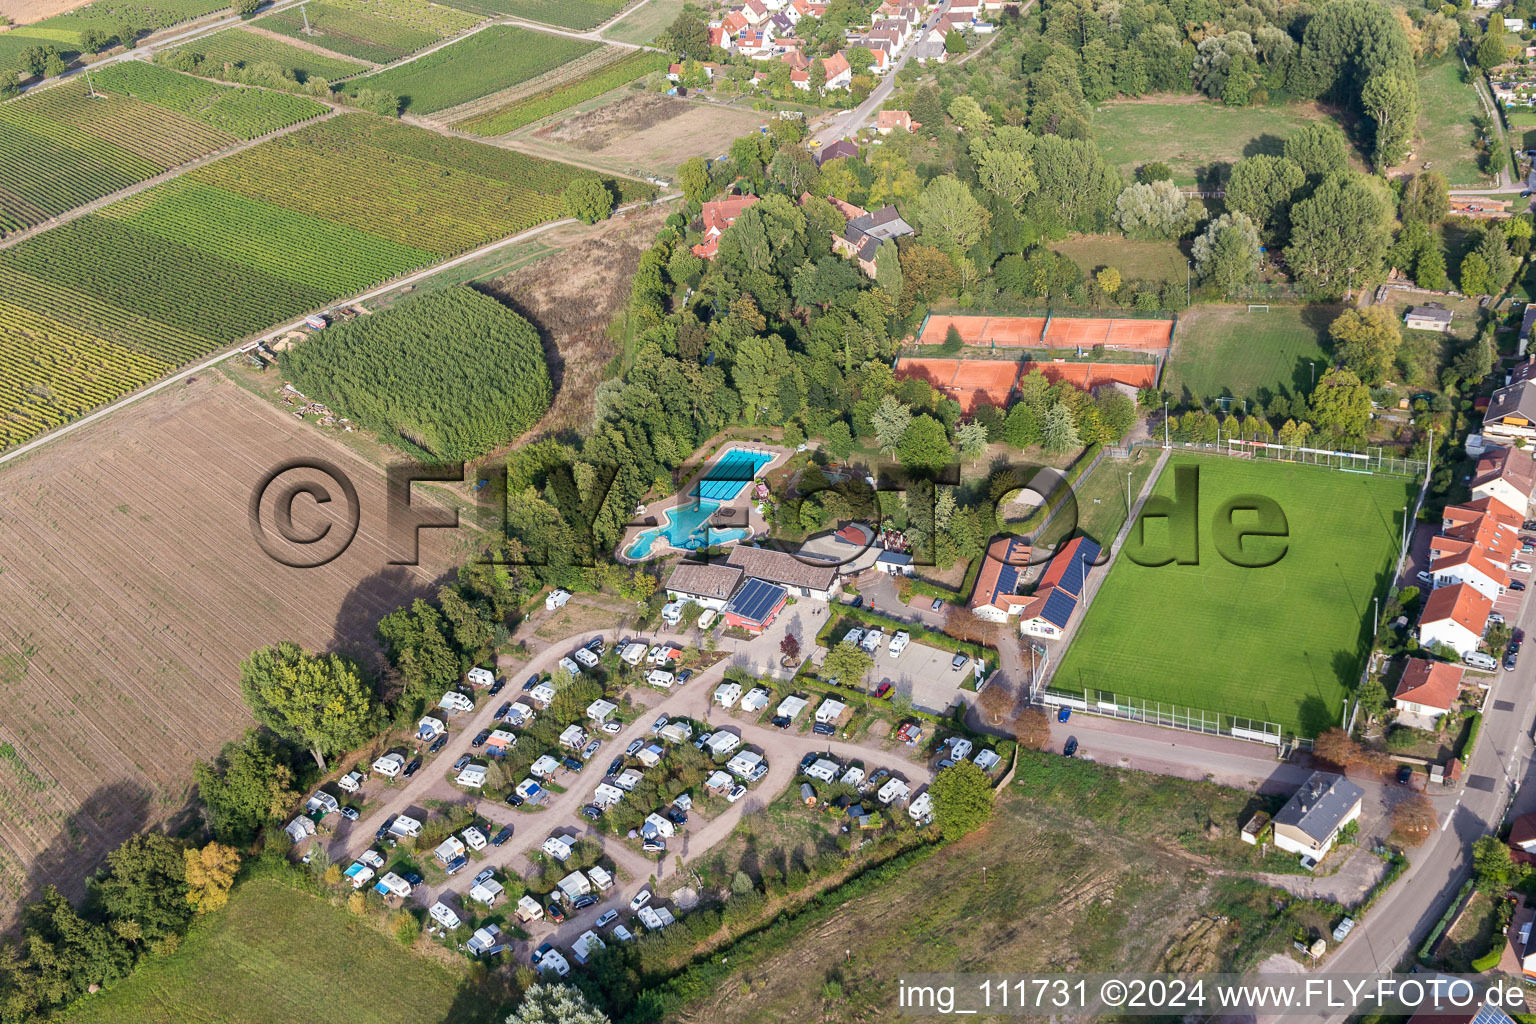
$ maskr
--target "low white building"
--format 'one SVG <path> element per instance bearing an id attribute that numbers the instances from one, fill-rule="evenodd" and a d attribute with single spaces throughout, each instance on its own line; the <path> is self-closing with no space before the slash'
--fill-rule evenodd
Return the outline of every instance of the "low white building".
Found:
<path id="1" fill-rule="evenodd" d="M 658 835 L 664 838 L 671 838 L 675 833 L 675 827 L 670 820 L 652 811 L 644 820 L 641 827 L 641 835 Z"/>
<path id="2" fill-rule="evenodd" d="M 728 771 L 742 778 L 748 778 L 756 768 L 764 762 L 763 755 L 749 750 L 742 750 L 732 757 L 726 766 Z"/>
<path id="3" fill-rule="evenodd" d="M 458 784 L 468 788 L 479 789 L 484 787 L 487 773 L 485 766 L 474 764 L 469 764 L 458 775 L 454 781 Z"/>
<path id="4" fill-rule="evenodd" d="M 742 711 L 750 713 L 760 712 L 767 707 L 770 699 L 770 691 L 763 687 L 753 687 L 741 700 L 740 706 Z"/>
<path id="5" fill-rule="evenodd" d="M 472 886 L 468 894 L 469 898 L 488 907 L 493 906 L 504 893 L 504 887 L 494 879 L 490 879 Z"/>
<path id="6" fill-rule="evenodd" d="M 433 903 L 429 911 L 429 915 L 432 920 L 446 929 L 450 930 L 457 929 L 463 923 L 455 911 L 440 900 Z"/>
<path id="7" fill-rule="evenodd" d="M 515 912 L 520 921 L 525 923 L 543 919 L 544 915 L 544 909 L 533 897 L 525 894 L 518 899 Z"/>
<path id="8" fill-rule="evenodd" d="M 554 688 L 547 683 L 539 683 L 529 691 L 528 695 L 536 704 L 546 707 L 553 701 L 556 695 Z"/>
<path id="9" fill-rule="evenodd" d="M 816 723 L 836 724 L 847 710 L 847 704 L 828 696 L 822 703 L 815 712 L 815 719 Z"/>
<path id="10" fill-rule="evenodd" d="M 906 811 L 914 822 L 921 827 L 931 823 L 933 815 L 933 803 L 929 794 L 925 791 L 912 800 Z"/>
<path id="11" fill-rule="evenodd" d="M 654 767 L 665 757 L 665 749 L 655 744 L 649 744 L 634 756 L 646 767 Z"/>
<path id="12" fill-rule="evenodd" d="M 722 756 L 731 752 L 741 746 L 741 739 L 737 734 L 724 730 L 716 730 L 711 736 L 706 746 L 712 756 Z"/>
<path id="13" fill-rule="evenodd" d="M 429 742 L 446 732 L 446 725 L 441 719 L 428 715 L 419 720 L 416 738 L 420 741 Z"/>
<path id="14" fill-rule="evenodd" d="M 452 714 L 473 712 L 475 706 L 474 702 L 466 695 L 456 690 L 450 690 L 440 699 L 438 707 Z"/>
<path id="15" fill-rule="evenodd" d="M 312 814 L 318 813 L 324 815 L 337 812 L 340 805 L 334 796 L 321 790 L 312 795 L 306 803 L 306 812 Z"/>
<path id="16" fill-rule="evenodd" d="M 606 783 L 599 783 L 595 789 L 593 803 L 600 807 L 605 807 L 617 804 L 623 800 L 625 792 L 617 787 Z"/>
<path id="17" fill-rule="evenodd" d="M 469 826 L 460 833 L 466 846 L 471 850 L 477 852 L 484 849 L 488 844 L 487 836 L 477 827 Z"/>
<path id="18" fill-rule="evenodd" d="M 467 849 L 457 836 L 450 835 L 434 849 L 433 856 L 441 864 L 445 866 L 455 860 L 465 855 Z"/>
<path id="19" fill-rule="evenodd" d="M 739 701 L 742 694 L 742 688 L 739 683 L 726 681 L 720 684 L 714 691 L 713 702 L 725 708 L 733 708 Z"/>
<path id="20" fill-rule="evenodd" d="M 594 888 L 598 891 L 607 891 L 615 885 L 612 875 L 600 866 L 595 865 L 586 869 L 586 873 Z"/>
<path id="21" fill-rule="evenodd" d="M 584 729 L 578 725 L 571 725 L 561 732 L 558 742 L 563 746 L 573 750 L 580 750 L 587 743 L 588 735 Z"/>
<path id="22" fill-rule="evenodd" d="M 591 703 L 586 710 L 586 715 L 589 719 L 602 724 L 617 711 L 618 706 L 612 702 L 599 698 Z"/>
<path id="23" fill-rule="evenodd" d="M 537 970 L 541 973 L 553 973 L 559 977 L 564 978 L 570 974 L 570 966 L 567 960 L 558 950 L 550 949 L 542 956 L 537 965 Z"/>
<path id="24" fill-rule="evenodd" d="M 338 788 L 347 793 L 356 793 L 361 790 L 363 782 L 363 777 L 358 771 L 351 771 L 337 780 Z"/>
<path id="25" fill-rule="evenodd" d="M 581 934 L 572 944 L 573 955 L 578 964 L 585 965 L 593 954 L 606 948 L 604 944 L 594 931 L 589 929 Z"/>
<path id="26" fill-rule="evenodd" d="M 663 727 L 659 734 L 664 740 L 679 744 L 688 742 L 692 736 L 692 727 L 687 721 L 673 720 Z"/>
<path id="27" fill-rule="evenodd" d="M 672 672 L 661 669 L 653 669 L 646 675 L 646 682 L 652 686 L 668 690 L 672 687 L 676 679 Z"/>
<path id="28" fill-rule="evenodd" d="M 635 768 L 628 768 L 615 777 L 613 785 L 626 792 L 632 792 L 644 776 Z"/>
<path id="29" fill-rule="evenodd" d="M 569 874 L 557 882 L 556 887 L 568 901 L 573 901 L 579 897 L 592 892 L 592 886 L 585 874 L 580 871 L 576 871 Z"/>
<path id="30" fill-rule="evenodd" d="M 569 859 L 573 851 L 574 843 L 570 838 L 562 836 L 551 836 L 540 846 L 544 853 L 562 863 Z"/>
<path id="31" fill-rule="evenodd" d="M 829 783 L 836 779 L 841 769 L 837 762 L 823 758 L 819 758 L 805 769 L 804 774 L 812 778 Z"/>
<path id="32" fill-rule="evenodd" d="M 798 696 L 790 695 L 782 700 L 775 714 L 789 718 L 792 722 L 808 705 L 808 701 Z"/>
<path id="33" fill-rule="evenodd" d="M 1360 816 L 1364 792 L 1342 775 L 1318 771 L 1313 774 L 1273 818 L 1273 838 L 1277 848 L 1321 861 L 1332 847 L 1341 829 Z"/>
<path id="34" fill-rule="evenodd" d="M 542 755 L 532 763 L 529 769 L 531 775 L 540 779 L 548 778 L 562 767 L 557 759 L 549 755 Z"/>
<path id="35" fill-rule="evenodd" d="M 546 596 L 545 605 L 547 610 L 552 611 L 562 608 L 569 602 L 571 595 L 569 592 L 562 589 L 556 589 Z"/>
<path id="36" fill-rule="evenodd" d="M 642 925 L 649 930 L 656 931 L 664 928 L 675 922 L 675 917 L 664 907 L 646 906 L 641 908 L 637 915 Z"/>
<path id="37" fill-rule="evenodd" d="M 488 688 L 494 685 L 495 680 L 494 673 L 487 669 L 480 667 L 472 667 L 466 674 L 466 679 L 471 686 Z"/>

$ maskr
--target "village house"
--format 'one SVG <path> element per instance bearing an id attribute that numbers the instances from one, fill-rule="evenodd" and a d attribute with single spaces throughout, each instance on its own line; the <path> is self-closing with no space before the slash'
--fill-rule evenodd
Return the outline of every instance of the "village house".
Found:
<path id="1" fill-rule="evenodd" d="M 1273 818 L 1273 836 L 1277 848 L 1321 861 L 1331 849 L 1341 829 L 1360 816 L 1364 792 L 1342 775 L 1318 771 L 1314 773 Z"/>
<path id="2" fill-rule="evenodd" d="M 747 579 L 741 588 L 726 605 L 723 617 L 728 626 L 742 629 L 753 635 L 759 634 L 771 624 L 788 602 L 788 591 L 783 587 L 755 577 Z"/>
<path id="3" fill-rule="evenodd" d="M 733 708 L 742 696 L 742 689 L 739 683 L 728 681 L 720 684 L 715 690 L 713 696 L 713 702 L 725 708 Z"/>
<path id="4" fill-rule="evenodd" d="M 1404 316 L 1404 322 L 1407 329 L 1446 332 L 1450 330 L 1453 312 L 1439 305 L 1411 306 Z"/>
<path id="5" fill-rule="evenodd" d="M 1028 603 L 1021 611 L 1021 633 L 1045 637 L 1058 636 L 1065 628 L 1081 599 L 1090 567 L 1099 559 L 1101 552 L 1099 545 L 1086 537 L 1079 536 L 1074 538 L 1054 554 L 1050 564 L 1042 575 Z"/>
<path id="6" fill-rule="evenodd" d="M 1418 629 L 1418 638 L 1421 645 L 1427 647 L 1442 643 L 1463 657 L 1477 649 L 1487 625 L 1487 619 L 1492 610 L 1492 601 L 1470 585 L 1460 583 L 1434 589 L 1425 603 Z"/>
<path id="7" fill-rule="evenodd" d="M 1496 390 L 1491 397 L 1484 417 L 1482 432 L 1485 437 L 1511 443 L 1522 440 L 1528 443 L 1536 441 L 1536 381 L 1518 380 L 1510 385 Z"/>
<path id="8" fill-rule="evenodd" d="M 800 597 L 829 602 L 841 589 L 840 581 L 835 567 L 810 565 L 789 553 L 737 544 L 726 557 L 726 563 L 741 570 L 744 575 L 784 587 Z"/>
<path id="9" fill-rule="evenodd" d="M 887 135 L 894 131 L 900 130 L 911 133 L 921 128 L 921 123 L 913 121 L 908 111 L 902 110 L 881 110 L 877 117 L 876 128 L 880 135 Z"/>
<path id="10" fill-rule="evenodd" d="M 1024 571 L 1030 565 L 1031 547 L 1022 537 L 1001 537 L 990 543 L 969 602 L 969 609 L 976 617 L 989 622 L 1004 622 L 1011 616 L 1020 612 L 1030 599 L 1016 593 Z"/>
<path id="11" fill-rule="evenodd" d="M 1536 483 L 1536 461 L 1524 451 L 1510 447 L 1493 447 L 1485 450 L 1478 462 L 1472 481 L 1473 498 L 1493 498 L 1523 517 L 1527 513 L 1532 490 Z"/>
<path id="12" fill-rule="evenodd" d="M 704 203 L 701 212 L 704 240 L 692 247 L 693 254 L 705 259 L 713 258 L 717 251 L 720 237 L 740 216 L 747 209 L 756 204 L 757 196 L 734 196 L 721 200 Z"/>
<path id="13" fill-rule="evenodd" d="M 843 233 L 833 238 L 834 251 L 857 262 L 867 277 L 873 279 L 876 274 L 876 258 L 881 244 L 899 237 L 913 234 L 914 230 L 900 215 L 895 206 L 888 205 L 870 213 L 846 203 L 854 214 L 846 223 Z"/>
<path id="14" fill-rule="evenodd" d="M 770 692 L 765 687 L 755 687 L 740 699 L 740 707 L 743 712 L 750 713 L 757 713 L 762 711 L 767 705 L 770 699 Z"/>
<path id="15" fill-rule="evenodd" d="M 1464 669 L 1456 665 L 1411 657 L 1406 663 L 1402 676 L 1394 693 L 1394 705 L 1400 710 L 1436 720 L 1449 712 L 1460 690 Z"/>

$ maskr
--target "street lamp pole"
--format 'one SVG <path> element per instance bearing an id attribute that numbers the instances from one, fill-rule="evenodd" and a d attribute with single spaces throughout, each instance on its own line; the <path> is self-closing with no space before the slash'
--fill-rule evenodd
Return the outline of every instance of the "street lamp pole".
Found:
<path id="1" fill-rule="evenodd" d="M 1191 272 L 1192 262 L 1186 258 L 1186 308 L 1192 304 L 1191 294 Z"/>
<path id="2" fill-rule="evenodd" d="M 1168 417 L 1168 403 L 1165 398 L 1165 415 L 1164 419 L 1165 429 L 1165 449 L 1170 448 Z"/>

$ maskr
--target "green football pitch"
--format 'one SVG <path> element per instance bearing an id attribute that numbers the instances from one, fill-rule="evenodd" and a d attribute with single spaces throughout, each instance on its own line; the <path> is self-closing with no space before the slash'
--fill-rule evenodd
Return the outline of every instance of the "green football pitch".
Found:
<path id="1" fill-rule="evenodd" d="M 1277 724 L 1284 730 L 1309 737 L 1339 723 L 1346 693 L 1357 681 L 1368 649 L 1373 597 L 1384 594 L 1401 539 L 1405 505 L 1411 505 L 1415 483 L 1403 478 L 1359 474 L 1301 465 L 1220 457 L 1176 456 L 1166 464 L 1153 493 L 1173 497 L 1175 467 L 1192 465 L 1199 472 L 1199 565 L 1139 566 L 1121 552 L 1093 601 L 1050 686 L 1062 692 L 1095 690 Z M 1237 567 L 1218 555 L 1212 521 L 1224 501 L 1243 494 L 1272 498 L 1287 516 L 1287 539 L 1248 538 L 1244 550 L 1273 553 L 1283 543 L 1286 553 L 1265 569 Z M 1145 523 L 1146 551 L 1168 551 L 1168 520 L 1159 518 Z M 1254 522 L 1253 514 L 1237 511 L 1233 521 L 1240 527 Z"/>

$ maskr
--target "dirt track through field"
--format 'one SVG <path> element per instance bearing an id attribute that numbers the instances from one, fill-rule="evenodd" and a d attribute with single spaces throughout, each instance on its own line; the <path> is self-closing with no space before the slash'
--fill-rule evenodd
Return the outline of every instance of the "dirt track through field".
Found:
<path id="1" fill-rule="evenodd" d="M 343 650 L 376 665 L 373 631 L 379 616 L 433 587 L 454 539 L 444 530 L 423 534 L 423 567 L 391 567 L 385 543 L 383 476 L 306 422 L 243 391 L 217 373 L 203 373 L 0 470 L 0 638 L 0 697 L 8 710 L 0 721 L 0 927 L 47 883 L 76 896 L 104 853 L 136 829 L 177 819 L 189 806 L 192 759 L 209 757 L 251 723 L 238 691 L 238 662 L 255 647 L 288 638 L 315 649 Z M 362 525 L 347 552 L 319 569 L 290 569 L 269 559 L 254 542 L 247 516 L 249 497 L 263 473 L 290 457 L 320 457 L 343 469 L 357 486 Z M 300 500 L 294 515 L 302 528 L 316 524 Z"/>

